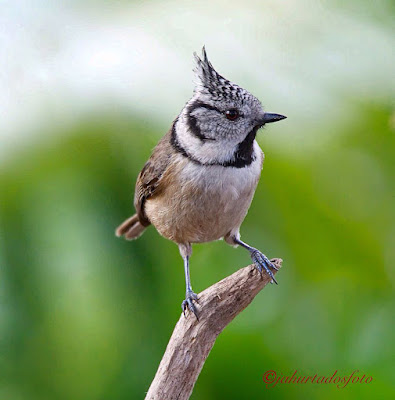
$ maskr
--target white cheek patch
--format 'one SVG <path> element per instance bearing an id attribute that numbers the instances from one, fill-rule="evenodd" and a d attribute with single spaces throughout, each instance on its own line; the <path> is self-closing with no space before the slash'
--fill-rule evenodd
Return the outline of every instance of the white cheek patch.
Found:
<path id="1" fill-rule="evenodd" d="M 177 138 L 181 146 L 195 159 L 204 164 L 216 162 L 217 163 L 223 163 L 232 160 L 237 149 L 238 143 L 235 139 L 223 140 L 225 139 L 210 141 L 212 140 L 203 141 L 190 132 L 186 120 L 186 110 L 180 116 L 176 125 Z"/>

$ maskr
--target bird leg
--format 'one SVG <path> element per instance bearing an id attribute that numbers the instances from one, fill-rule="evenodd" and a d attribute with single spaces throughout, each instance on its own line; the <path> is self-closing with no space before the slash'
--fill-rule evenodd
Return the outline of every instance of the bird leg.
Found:
<path id="1" fill-rule="evenodd" d="M 197 310 L 193 301 L 198 302 L 198 297 L 196 293 L 194 293 L 191 286 L 189 268 L 189 260 L 192 250 L 190 243 L 186 245 L 180 243 L 179 247 L 181 255 L 184 261 L 184 267 L 186 287 L 186 296 L 181 306 L 185 317 L 185 312 L 187 307 L 195 316 L 199 321 Z"/>
<path id="2" fill-rule="evenodd" d="M 263 272 L 263 268 L 271 278 L 271 283 L 277 283 L 271 270 L 272 269 L 278 270 L 278 268 L 268 259 L 269 258 L 257 249 L 248 245 L 236 237 L 232 237 L 234 244 L 240 245 L 249 251 L 252 260 L 255 266 L 261 275 L 262 277 Z"/>

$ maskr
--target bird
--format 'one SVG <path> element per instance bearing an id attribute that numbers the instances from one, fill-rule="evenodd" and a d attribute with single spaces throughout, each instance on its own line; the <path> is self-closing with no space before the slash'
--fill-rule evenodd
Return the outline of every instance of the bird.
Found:
<path id="1" fill-rule="evenodd" d="M 138 176 L 135 188 L 134 203 L 136 213 L 116 228 L 116 236 L 131 240 L 138 238 L 149 225 L 153 225 L 160 235 L 176 243 L 183 259 L 186 288 L 186 296 L 181 305 L 184 315 L 188 309 L 199 320 L 197 308 L 198 298 L 191 285 L 189 263 L 192 252 L 192 244 L 208 242 L 223 239 L 233 247 L 241 246 L 247 250 L 256 268 L 262 277 L 264 271 L 271 277 L 271 283 L 277 283 L 272 270 L 278 270 L 265 254 L 241 240 L 240 227 L 249 209 L 260 177 L 265 155 L 256 141 L 258 130 L 267 124 L 286 119 L 284 115 L 265 112 L 260 101 L 251 93 L 220 75 L 214 68 L 203 46 L 201 57 L 194 53 L 195 65 L 194 71 L 195 81 L 193 95 L 173 122 L 170 129 L 157 144 Z"/>

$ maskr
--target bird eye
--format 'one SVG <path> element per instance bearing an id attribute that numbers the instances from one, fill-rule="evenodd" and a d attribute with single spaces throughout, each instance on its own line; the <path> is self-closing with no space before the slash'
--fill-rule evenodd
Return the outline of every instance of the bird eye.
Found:
<path id="1" fill-rule="evenodd" d="M 236 109 L 230 109 L 225 112 L 225 115 L 228 120 L 235 121 L 239 116 L 239 111 Z"/>

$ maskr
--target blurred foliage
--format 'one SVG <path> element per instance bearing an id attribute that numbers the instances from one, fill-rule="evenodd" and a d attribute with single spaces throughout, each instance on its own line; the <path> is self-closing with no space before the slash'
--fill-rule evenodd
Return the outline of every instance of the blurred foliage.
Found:
<path id="1" fill-rule="evenodd" d="M 103 114 L 76 124 L 61 140 L 46 140 L 20 153 L 2 169 L 0 178 L 1 308 L 1 399 L 121 399 L 142 398 L 152 379 L 179 314 L 184 292 L 183 266 L 177 247 L 159 236 L 152 227 L 138 240 L 132 243 L 114 238 L 114 227 L 132 212 L 133 184 L 139 171 L 165 127 L 152 125 L 120 111 L 111 115 Z M 245 240 L 272 256 L 282 256 L 285 266 L 278 276 L 279 286 L 270 286 L 220 335 L 196 385 L 192 399 L 291 398 L 329 399 L 335 396 L 350 399 L 390 398 L 395 394 L 393 382 L 393 311 L 391 273 L 394 237 L 394 133 L 391 129 L 392 110 L 385 104 L 354 103 L 360 118 L 337 128 L 343 131 L 331 145 L 301 159 L 289 159 L 265 141 L 272 131 L 268 129 L 258 138 L 266 154 L 262 178 L 242 231 Z M 195 290 L 199 291 L 250 262 L 248 254 L 241 249 L 234 249 L 221 242 L 195 246 L 191 262 L 192 280 Z M 296 369 L 302 374 L 347 374 L 356 369 L 373 377 L 373 383 L 337 389 L 334 385 L 280 385 L 274 389 L 266 389 L 261 376 L 269 368 L 286 375 Z M 332 134 L 324 126 L 321 135 Z"/>

